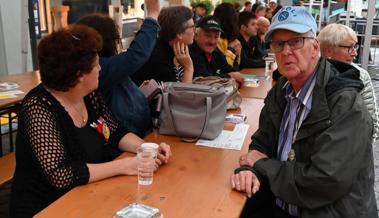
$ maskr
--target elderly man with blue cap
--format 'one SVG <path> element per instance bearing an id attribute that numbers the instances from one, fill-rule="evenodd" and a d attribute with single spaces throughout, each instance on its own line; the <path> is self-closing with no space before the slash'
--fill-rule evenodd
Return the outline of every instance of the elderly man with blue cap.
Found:
<path id="1" fill-rule="evenodd" d="M 245 192 L 249 198 L 240 217 L 256 218 L 277 217 L 329 218 L 340 217 L 369 218 L 378 217 L 374 188 L 374 175 L 373 156 L 371 143 L 372 121 L 359 93 L 363 86 L 359 78 L 359 71 L 348 64 L 324 59 L 319 56 L 319 43 L 316 38 L 317 27 L 314 19 L 304 7 L 284 7 L 274 16 L 273 21 L 265 37 L 266 41 L 271 42 L 271 49 L 275 54 L 279 73 L 283 75 L 269 93 L 265 101 L 265 105 L 260 114 L 259 128 L 253 135 L 248 154 L 241 157 L 240 166 L 231 177 L 232 187 L 238 191 Z"/>

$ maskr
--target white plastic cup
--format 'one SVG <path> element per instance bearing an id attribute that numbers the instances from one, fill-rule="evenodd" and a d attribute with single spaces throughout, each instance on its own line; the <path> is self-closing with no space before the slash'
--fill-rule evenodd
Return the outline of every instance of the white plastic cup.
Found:
<path id="1" fill-rule="evenodd" d="M 155 160 L 157 155 L 157 149 L 150 147 L 145 147 L 141 146 L 137 148 L 138 171 L 138 184 L 141 185 L 151 185 L 153 181 L 153 177 Z"/>
<path id="2" fill-rule="evenodd" d="M 144 142 L 146 143 L 142 143 L 141 146 L 142 147 L 146 148 L 150 148 L 154 149 L 154 150 L 156 154 L 157 157 L 159 145 L 155 143 L 149 142 Z"/>

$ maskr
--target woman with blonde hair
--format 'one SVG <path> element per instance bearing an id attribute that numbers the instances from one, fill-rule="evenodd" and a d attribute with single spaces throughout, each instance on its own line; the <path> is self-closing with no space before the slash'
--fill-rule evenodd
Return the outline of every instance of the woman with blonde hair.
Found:
<path id="1" fill-rule="evenodd" d="M 379 122 L 379 113 L 374 90 L 372 82 L 370 76 L 366 70 L 353 63 L 354 58 L 357 56 L 359 47 L 357 37 L 354 31 L 349 27 L 345 25 L 333 23 L 328 25 L 321 30 L 317 38 L 320 43 L 321 53 L 322 57 L 329 59 L 340 61 L 352 65 L 360 71 L 360 78 L 364 85 L 364 87 L 361 92 L 364 102 L 368 109 L 370 113 L 373 120 L 374 131 L 373 132 L 373 140 L 378 140 Z"/>

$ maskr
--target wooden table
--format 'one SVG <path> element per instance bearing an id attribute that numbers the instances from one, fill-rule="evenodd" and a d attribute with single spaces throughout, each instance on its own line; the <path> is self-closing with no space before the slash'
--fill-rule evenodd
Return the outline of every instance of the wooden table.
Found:
<path id="1" fill-rule="evenodd" d="M 8 118 L 12 116 L 12 113 L 16 113 L 18 108 L 19 104 L 23 99 L 28 92 L 40 83 L 40 77 L 38 71 L 34 71 L 32 72 L 28 72 L 19 74 L 0 76 L 0 83 L 7 82 L 17 83 L 21 87 L 17 88 L 25 93 L 21 94 L 18 94 L 17 97 L 13 98 L 4 99 L 0 99 L 0 115 L 7 114 Z M 13 126 L 10 120 L 8 126 L 9 143 L 10 147 L 10 151 L 13 151 Z M 3 150 L 2 139 L 1 135 L 3 134 L 0 128 L 0 156 L 4 155 L 3 154 Z"/>
<path id="2" fill-rule="evenodd" d="M 18 94 L 16 98 L 2 99 L 0 99 L 0 109 L 3 108 L 14 105 L 22 101 L 22 100 L 29 91 L 35 87 L 40 83 L 40 78 L 39 73 L 38 71 L 34 71 L 32 72 L 27 72 L 19 74 L 0 76 L 0 83 L 5 82 L 12 82 L 17 83 L 20 87 L 21 88 L 17 88 L 25 93 L 21 94 Z"/>
<path id="3" fill-rule="evenodd" d="M 75 188 L 36 215 L 35 218 L 65 218 L 69 217 L 84 218 L 88 217 L 93 218 L 111 218 L 115 212 L 133 202 L 140 202 L 160 209 L 165 218 L 188 218 L 192 217 L 205 218 L 234 218 L 239 217 L 246 198 L 244 194 L 231 190 L 230 176 L 238 165 L 238 160 L 240 155 L 247 152 L 251 134 L 258 128 L 258 119 L 264 100 L 249 98 L 244 98 L 240 110 L 233 111 L 247 114 L 250 127 L 244 142 L 243 151 L 227 150 L 197 146 L 192 143 L 181 142 L 177 137 L 163 136 L 155 132 L 147 137 L 146 141 L 158 142 L 165 141 L 171 144 L 173 155 L 170 163 L 160 168 L 154 175 L 153 185 L 146 187 L 137 186 L 137 176 L 119 176 Z"/>
<path id="4" fill-rule="evenodd" d="M 269 80 L 265 81 L 260 81 L 259 84 L 261 84 L 257 87 L 247 87 L 242 85 L 239 90 L 242 97 L 249 98 L 254 98 L 263 99 L 267 96 L 268 90 L 269 92 L 273 85 L 272 80 L 272 73 Z M 243 74 L 252 74 L 261 76 L 265 75 L 265 68 L 248 68 L 250 69 L 245 69 L 241 70 L 242 75 Z"/>

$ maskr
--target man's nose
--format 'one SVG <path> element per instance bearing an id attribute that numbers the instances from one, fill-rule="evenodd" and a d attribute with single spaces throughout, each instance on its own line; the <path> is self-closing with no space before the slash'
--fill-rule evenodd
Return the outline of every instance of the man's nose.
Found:
<path id="1" fill-rule="evenodd" d="M 287 42 L 285 42 L 283 46 L 282 54 L 283 54 L 287 55 L 292 53 L 292 49 L 291 48 Z"/>

